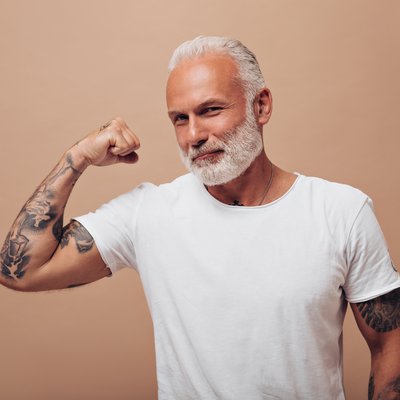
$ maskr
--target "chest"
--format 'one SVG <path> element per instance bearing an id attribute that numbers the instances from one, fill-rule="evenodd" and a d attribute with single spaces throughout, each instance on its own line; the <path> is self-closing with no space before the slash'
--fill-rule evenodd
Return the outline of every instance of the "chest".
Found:
<path id="1" fill-rule="evenodd" d="M 215 315 L 226 315 L 227 309 L 245 313 L 266 311 L 266 305 L 275 312 L 288 310 L 303 311 L 318 304 L 321 309 L 339 308 L 341 300 L 341 285 L 344 280 L 344 272 L 329 230 L 321 219 L 311 220 L 305 215 L 269 214 L 259 217 L 245 215 L 239 218 L 231 218 L 227 215 L 206 215 L 198 216 L 194 213 L 172 214 L 167 217 L 163 216 L 153 219 L 140 229 L 137 246 L 138 262 L 143 285 L 150 301 L 155 303 L 176 298 L 177 303 L 187 303 L 192 309 Z"/>

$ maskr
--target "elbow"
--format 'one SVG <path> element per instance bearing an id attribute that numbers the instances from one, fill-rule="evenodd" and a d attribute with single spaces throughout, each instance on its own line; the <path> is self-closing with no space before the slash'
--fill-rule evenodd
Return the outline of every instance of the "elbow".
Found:
<path id="1" fill-rule="evenodd" d="M 3 279 L 5 278 L 1 278 L 0 281 L 1 285 L 2 285 L 7 288 L 10 289 L 17 291 L 23 291 L 21 285 L 17 284 L 19 283 L 14 281 L 15 280 L 10 280 L 9 278 Z"/>
<path id="2" fill-rule="evenodd" d="M 4 278 L 4 275 L 0 277 L 0 284 L 8 288 L 9 289 L 16 291 L 25 292 L 33 291 L 32 287 L 26 279 L 17 279 L 9 276 L 5 277 Z"/>

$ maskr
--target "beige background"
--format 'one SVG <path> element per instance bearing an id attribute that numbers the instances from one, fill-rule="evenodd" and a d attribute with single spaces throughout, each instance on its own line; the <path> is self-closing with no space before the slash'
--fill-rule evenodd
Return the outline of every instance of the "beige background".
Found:
<path id="1" fill-rule="evenodd" d="M 399 1 L 281 1 L 264 0 L 140 1 L 6 1 L 2 0 L 0 14 L 1 71 L 0 78 L 1 123 L 0 174 L 0 233 L 2 240 L 22 204 L 55 163 L 62 152 L 84 135 L 116 115 L 121 115 L 142 139 L 139 165 L 91 169 L 79 181 L 69 203 L 66 218 L 86 212 L 142 181 L 165 182 L 184 172 L 179 160 L 173 133 L 165 112 L 164 93 L 168 58 L 177 44 L 200 34 L 217 34 L 238 37 L 256 53 L 274 98 L 274 113 L 265 133 L 267 152 L 275 163 L 286 169 L 350 184 L 372 196 L 395 263 L 400 262 L 398 206 L 400 202 L 398 117 L 400 86 L 399 78 L 400 6 Z M 125 269 L 115 276 L 84 287 L 64 291 L 30 294 L 14 292 L 0 286 L 1 321 L 0 398 L 9 400 L 38 399 L 76 400 L 103 399 L 156 399 L 156 384 L 152 326 L 139 279 L 135 272 Z M 350 310 L 345 325 L 345 380 L 348 400 L 366 399 L 369 364 L 368 349 L 354 324 Z"/>

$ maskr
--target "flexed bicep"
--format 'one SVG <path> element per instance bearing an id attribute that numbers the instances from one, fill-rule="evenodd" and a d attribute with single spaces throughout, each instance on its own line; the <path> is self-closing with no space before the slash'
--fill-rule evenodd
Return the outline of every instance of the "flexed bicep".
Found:
<path id="1" fill-rule="evenodd" d="M 37 291 L 68 288 L 83 285 L 111 275 L 111 272 L 102 259 L 93 238 L 83 225 L 77 221 L 73 220 L 63 228 L 58 247 L 49 261 L 35 272 L 29 277 L 30 284 L 26 291 Z"/>

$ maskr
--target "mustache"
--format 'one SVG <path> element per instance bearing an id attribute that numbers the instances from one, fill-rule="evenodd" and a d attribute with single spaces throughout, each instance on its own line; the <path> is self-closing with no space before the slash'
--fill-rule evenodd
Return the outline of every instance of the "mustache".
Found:
<path id="1" fill-rule="evenodd" d="M 226 149 L 228 140 L 234 135 L 234 130 L 229 130 L 224 133 L 222 139 L 216 139 L 212 142 L 206 142 L 198 146 L 190 148 L 186 155 L 190 160 L 192 160 L 197 157 L 202 156 L 205 154 L 214 152 Z"/>

